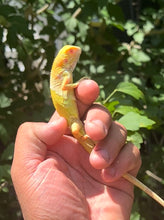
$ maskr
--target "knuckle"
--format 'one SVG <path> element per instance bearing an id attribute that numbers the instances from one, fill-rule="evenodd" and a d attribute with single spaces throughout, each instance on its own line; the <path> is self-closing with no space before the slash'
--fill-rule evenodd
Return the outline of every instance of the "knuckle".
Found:
<path id="1" fill-rule="evenodd" d="M 142 163 L 141 154 L 140 155 L 140 151 L 135 145 L 135 149 L 136 161 L 138 165 L 138 167 L 141 167 Z"/>
<path id="2" fill-rule="evenodd" d="M 133 161 L 136 167 L 138 167 L 139 170 L 140 166 L 141 168 L 142 162 L 140 151 L 137 146 L 136 146 L 132 143 L 130 141 L 129 145 L 131 145 L 132 153 L 133 157 Z"/>
<path id="3" fill-rule="evenodd" d="M 126 141 L 127 135 L 127 129 L 124 127 L 126 126 L 124 126 L 118 122 L 114 122 L 118 128 L 120 133 L 120 134 L 124 140 L 125 141 Z"/>
<path id="4" fill-rule="evenodd" d="M 32 122 L 26 122 L 22 123 L 19 127 L 17 132 L 17 136 L 23 133 L 28 133 L 26 132 L 31 130 L 32 129 L 28 129 L 32 127 Z"/>
<path id="5" fill-rule="evenodd" d="M 120 123 L 121 131 L 122 135 L 126 138 L 127 138 L 127 129 L 121 124 Z"/>
<path id="6" fill-rule="evenodd" d="M 125 126 L 118 122 L 115 122 L 119 127 L 122 133 L 126 136 L 127 136 L 127 128 L 126 130 Z"/>

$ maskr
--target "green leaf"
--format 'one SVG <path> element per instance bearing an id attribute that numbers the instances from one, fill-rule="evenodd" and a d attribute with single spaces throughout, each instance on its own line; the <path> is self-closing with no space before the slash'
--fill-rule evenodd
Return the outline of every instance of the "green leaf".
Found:
<path id="1" fill-rule="evenodd" d="M 2 25 L 4 27 L 9 27 L 10 25 L 10 24 L 4 16 L 0 15 L 0 25 Z"/>
<path id="2" fill-rule="evenodd" d="M 1 4 L 0 7 L 0 14 L 6 17 L 11 14 L 14 14 L 16 12 L 14 7 L 12 7 L 6 4 L 5 5 Z"/>
<path id="3" fill-rule="evenodd" d="M 5 193 L 9 193 L 9 188 L 6 186 L 2 186 L 1 190 Z"/>
<path id="4" fill-rule="evenodd" d="M 10 15 L 8 19 L 8 20 L 11 24 L 13 29 L 14 29 L 16 33 L 21 33 L 25 35 L 27 37 L 32 37 L 32 31 L 28 28 L 28 24 L 26 19 L 22 16 L 16 15 Z"/>
<path id="5" fill-rule="evenodd" d="M 124 31 L 124 25 L 123 27 L 122 23 L 116 22 L 111 22 L 110 24 L 122 31 Z"/>
<path id="6" fill-rule="evenodd" d="M 90 67 L 89 71 L 91 71 L 89 72 L 95 74 L 96 73 L 96 69 L 95 65 L 91 64 Z"/>
<path id="7" fill-rule="evenodd" d="M 0 123 L 0 138 L 3 143 L 6 144 L 7 140 L 8 142 L 9 135 L 7 130 L 4 125 Z"/>
<path id="8" fill-rule="evenodd" d="M 141 66 L 143 64 L 141 62 L 136 60 L 132 57 L 130 57 L 127 59 L 128 63 L 132 63 L 137 66 Z"/>
<path id="9" fill-rule="evenodd" d="M 135 22 L 131 21 L 128 21 L 125 26 L 126 31 L 127 29 L 127 34 L 130 36 L 132 36 L 136 31 L 137 33 L 138 27 Z"/>
<path id="10" fill-rule="evenodd" d="M 10 178 L 10 165 L 0 165 L 0 180 L 3 178 Z"/>
<path id="11" fill-rule="evenodd" d="M 71 2 L 67 3 L 67 8 L 74 8 L 75 6 L 75 2 L 73 1 L 69 1 Z"/>
<path id="12" fill-rule="evenodd" d="M 144 100 L 144 95 L 141 90 L 139 90 L 137 86 L 132 83 L 128 82 L 121 82 L 121 84 L 120 82 L 116 88 L 117 91 L 127 94 L 133 97 L 138 100 L 140 99 Z"/>
<path id="13" fill-rule="evenodd" d="M 66 40 L 67 44 L 72 44 L 70 45 L 74 44 L 75 40 L 75 36 L 71 34 L 69 35 L 68 36 Z"/>
<path id="14" fill-rule="evenodd" d="M 79 32 L 80 36 L 84 42 L 85 38 L 86 40 L 87 33 L 88 27 L 89 29 L 88 25 L 87 25 L 84 23 L 79 21 L 78 24 Z"/>
<path id="15" fill-rule="evenodd" d="M 147 20 L 143 27 L 144 31 L 147 33 L 151 31 L 154 27 L 154 24 L 152 22 L 148 21 Z"/>
<path id="16" fill-rule="evenodd" d="M 144 39 L 144 33 L 143 32 L 139 32 L 135 34 L 134 33 L 133 37 L 136 42 L 140 44 L 142 44 L 142 43 Z"/>
<path id="17" fill-rule="evenodd" d="M 97 73 L 104 73 L 105 69 L 104 65 L 99 65 L 97 68 Z"/>
<path id="18" fill-rule="evenodd" d="M 134 48 L 132 48 L 130 52 L 130 57 L 128 58 L 128 62 L 130 63 L 134 63 L 134 64 L 139 66 L 140 65 L 145 62 L 146 62 L 150 61 L 150 57 L 144 52 L 141 50 Z"/>
<path id="19" fill-rule="evenodd" d="M 18 42 L 17 44 L 18 40 L 16 30 L 12 25 L 8 30 L 7 39 L 8 43 L 11 49 L 12 48 L 16 48 L 18 46 Z"/>
<path id="20" fill-rule="evenodd" d="M 114 101 L 110 102 L 103 105 L 108 109 L 110 113 L 113 113 L 115 111 L 116 107 L 117 104 L 118 106 L 119 102 L 120 101 Z"/>
<path id="21" fill-rule="evenodd" d="M 140 149 L 141 145 L 142 142 L 143 144 L 143 139 L 140 133 L 138 132 L 132 132 L 129 134 L 128 132 L 127 141 L 133 142 L 132 143 Z"/>
<path id="22" fill-rule="evenodd" d="M 131 220 L 140 220 L 141 218 L 140 214 L 136 212 L 135 212 L 131 214 L 130 219 Z"/>
<path id="23" fill-rule="evenodd" d="M 141 128 L 145 128 L 150 129 L 155 123 L 156 122 L 150 119 L 146 116 L 141 115 L 135 112 L 129 112 L 118 120 L 119 122 L 119 123 L 123 124 L 126 128 L 127 130 L 132 131 L 137 131 Z"/>
<path id="24" fill-rule="evenodd" d="M 67 19 L 65 23 L 67 30 L 71 32 L 74 31 L 77 25 L 77 20 L 74 18 L 72 17 L 68 19 L 68 21 Z"/>
<path id="25" fill-rule="evenodd" d="M 8 98 L 5 94 L 1 92 L 0 95 L 0 108 L 10 107 L 8 106 L 10 106 L 12 101 L 10 101 L 12 100 Z"/>
<path id="26" fill-rule="evenodd" d="M 7 147 L 3 152 L 0 159 L 3 160 L 11 160 L 13 156 L 14 150 L 14 143 L 10 143 Z"/>
<path id="27" fill-rule="evenodd" d="M 140 110 L 139 109 L 132 106 L 129 106 L 121 105 L 117 107 L 114 113 L 118 113 L 124 115 L 130 112 L 135 112 L 140 113 Z"/>

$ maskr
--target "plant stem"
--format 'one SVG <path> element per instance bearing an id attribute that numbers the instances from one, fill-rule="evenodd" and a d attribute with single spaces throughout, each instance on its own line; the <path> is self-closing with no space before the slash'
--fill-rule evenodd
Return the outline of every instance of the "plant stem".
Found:
<path id="1" fill-rule="evenodd" d="M 138 179 L 131 175 L 127 173 L 122 176 L 127 180 L 132 183 L 143 191 L 155 200 L 164 207 L 164 200 L 160 197 L 154 192 L 140 181 Z"/>
<path id="2" fill-rule="evenodd" d="M 117 91 L 117 89 L 115 89 L 103 102 L 103 104 L 106 104 Z"/>
<path id="3" fill-rule="evenodd" d="M 146 174 L 156 180 L 162 184 L 164 184 L 164 180 L 153 173 L 149 170 L 146 170 Z"/>

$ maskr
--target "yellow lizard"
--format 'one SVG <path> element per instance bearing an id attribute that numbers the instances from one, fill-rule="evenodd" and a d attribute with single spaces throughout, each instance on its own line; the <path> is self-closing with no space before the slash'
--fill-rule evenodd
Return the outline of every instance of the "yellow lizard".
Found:
<path id="1" fill-rule="evenodd" d="M 78 87 L 78 83 L 73 83 L 73 80 L 72 73 L 79 59 L 81 52 L 81 51 L 80 47 L 70 45 L 66 45 L 60 50 L 53 63 L 53 64 L 50 77 L 50 89 L 53 102 L 54 105 L 59 115 L 65 118 L 66 119 L 69 126 L 73 135 L 84 148 L 84 149 L 90 153 L 95 145 L 95 144 L 89 137 L 85 132 L 84 127 L 82 123 L 79 118 L 79 115 L 75 97 L 74 92 L 74 88 Z"/>
<path id="2" fill-rule="evenodd" d="M 72 73 L 79 59 L 81 52 L 80 47 L 70 45 L 66 45 L 60 50 L 53 63 L 51 71 L 50 80 L 50 89 L 53 103 L 59 115 L 66 119 L 69 126 L 73 135 L 84 148 L 87 152 L 91 153 L 92 150 L 95 144 L 89 137 L 85 132 L 83 124 L 80 120 L 78 110 L 74 93 L 74 88 L 78 87 L 78 83 L 73 83 Z M 136 178 L 131 175 L 127 173 L 122 176 L 133 184 L 138 187 L 154 199 L 164 207 L 164 201 L 156 194 Z"/>

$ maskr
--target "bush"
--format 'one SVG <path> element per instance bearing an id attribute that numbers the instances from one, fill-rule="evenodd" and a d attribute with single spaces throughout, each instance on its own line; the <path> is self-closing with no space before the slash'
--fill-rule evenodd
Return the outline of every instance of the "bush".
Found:
<path id="1" fill-rule="evenodd" d="M 0 97 L 0 219 L 21 219 L 21 214 L 14 193 L 10 177 L 10 166 L 12 161 L 14 141 L 18 126 L 25 121 L 47 121 L 54 110 L 51 102 L 49 90 L 49 74 L 54 57 L 58 49 L 65 44 L 72 44 L 80 46 L 83 52 L 75 72 L 75 81 L 84 76 L 88 76 L 97 81 L 101 89 L 99 100 L 110 110 L 114 119 L 119 121 L 125 125 L 128 131 L 128 139 L 134 142 L 141 150 L 143 162 L 139 177 L 160 195 L 164 196 L 163 184 L 164 172 L 164 137 L 163 133 L 164 123 L 164 40 L 164 2 L 160 0 L 142 1 L 136 0 L 132 1 L 104 0 L 100 1 L 96 0 L 51 0 L 0 0 Z M 162 208 L 155 202 L 136 189 L 134 209 L 131 219 L 153 219 L 163 219 L 164 215 Z M 161 178 L 159 182 L 147 176 L 145 170 L 150 170 Z"/>

